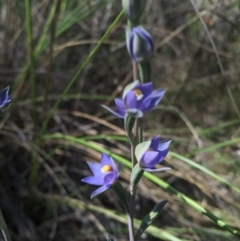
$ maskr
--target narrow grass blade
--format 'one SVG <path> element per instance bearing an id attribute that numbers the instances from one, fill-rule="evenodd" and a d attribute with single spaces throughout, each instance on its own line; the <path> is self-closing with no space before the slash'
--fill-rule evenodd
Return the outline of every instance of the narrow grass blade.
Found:
<path id="1" fill-rule="evenodd" d="M 240 194 L 240 189 L 231 183 L 227 181 L 227 180 L 216 174 L 210 170 L 203 166 L 193 161 L 178 154 L 170 151 L 169 154 L 169 155 L 178 159 L 188 164 L 193 167 L 198 169 L 212 177 L 216 179 L 222 183 L 228 186 L 232 189 L 236 191 L 236 192 Z"/>

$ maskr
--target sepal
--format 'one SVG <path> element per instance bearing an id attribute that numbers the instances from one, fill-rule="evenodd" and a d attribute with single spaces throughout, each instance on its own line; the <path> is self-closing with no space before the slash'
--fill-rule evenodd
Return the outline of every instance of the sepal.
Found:
<path id="1" fill-rule="evenodd" d="M 111 113 L 119 118 L 123 119 L 124 117 L 119 113 L 115 111 L 114 111 L 110 108 L 104 105 L 101 105 L 102 107 Z"/>
<path id="2" fill-rule="evenodd" d="M 138 144 L 136 147 L 135 151 L 135 155 L 137 159 L 137 160 L 139 163 L 143 155 L 147 152 L 150 147 L 151 143 L 151 140 L 149 140 Z"/>

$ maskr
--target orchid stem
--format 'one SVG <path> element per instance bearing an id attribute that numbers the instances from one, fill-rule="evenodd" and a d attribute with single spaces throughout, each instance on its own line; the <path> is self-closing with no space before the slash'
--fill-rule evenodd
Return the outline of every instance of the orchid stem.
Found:
<path id="1" fill-rule="evenodd" d="M 131 185 L 130 190 L 130 205 L 129 223 L 129 239 L 135 241 L 134 228 L 134 219 L 135 201 L 136 191 L 137 185 Z M 138 138 L 139 133 L 138 128 L 139 130 L 139 119 L 136 119 L 135 122 L 133 130 L 134 141 L 132 142 L 131 143 L 131 153 L 132 169 L 134 168 L 137 162 L 136 159 L 135 154 L 135 150 L 137 143 L 138 145 L 139 136 Z M 142 137 L 141 138 L 142 140 Z"/>
<path id="2" fill-rule="evenodd" d="M 128 215 L 128 220 L 129 234 L 129 241 L 135 241 L 134 235 L 135 237 L 134 233 L 134 229 L 133 218 L 132 219 L 131 214 Z"/>
<path id="3" fill-rule="evenodd" d="M 141 83 L 144 84 L 142 83 L 147 82 L 151 80 L 151 67 L 150 62 L 142 62 L 144 63 L 139 63 L 138 66 L 140 78 Z"/>
<path id="4" fill-rule="evenodd" d="M 138 66 L 137 61 L 136 63 L 133 59 L 132 61 L 132 65 L 133 73 L 133 81 L 138 80 Z"/>
<path id="5" fill-rule="evenodd" d="M 129 240 L 131 241 L 135 241 L 134 234 L 134 217 L 135 201 L 136 187 L 135 185 L 131 185 L 130 190 L 130 196 L 129 213 L 128 225 L 129 227 Z M 131 153 L 132 169 L 132 171 L 134 167 L 136 162 L 135 159 L 135 153 L 136 141 L 134 140 L 135 141 L 131 143 Z M 135 125 L 136 127 L 137 120 L 135 121 Z M 134 128 L 135 130 L 135 127 Z"/>

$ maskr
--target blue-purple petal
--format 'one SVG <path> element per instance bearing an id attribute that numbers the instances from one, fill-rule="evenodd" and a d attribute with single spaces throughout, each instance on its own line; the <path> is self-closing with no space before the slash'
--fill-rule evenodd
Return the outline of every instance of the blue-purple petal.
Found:
<path id="1" fill-rule="evenodd" d="M 155 166 L 158 162 L 159 158 L 158 159 L 159 155 L 159 152 L 153 151 L 147 151 L 143 156 L 140 161 L 139 165 L 142 167 L 151 168 Z"/>
<path id="2" fill-rule="evenodd" d="M 105 186 L 105 185 L 95 190 L 91 195 L 91 199 L 96 196 L 107 190 L 110 186 L 110 185 Z"/>
<path id="3" fill-rule="evenodd" d="M 149 105 L 150 105 L 152 100 L 152 96 L 150 95 L 148 96 L 144 96 L 144 97 L 143 99 L 139 101 L 139 104 L 138 109 L 144 111 L 142 112 L 147 111 L 148 111 L 150 110 Z"/>
<path id="4" fill-rule="evenodd" d="M 157 149 L 159 150 L 157 151 L 166 151 L 164 150 L 168 149 L 169 146 L 172 140 L 164 140 L 166 141 L 161 141 L 159 144 Z"/>
<path id="5" fill-rule="evenodd" d="M 137 102 L 136 95 L 134 91 L 129 91 L 124 100 L 125 104 L 126 104 L 126 108 L 128 109 L 137 108 Z"/>
<path id="6" fill-rule="evenodd" d="M 148 83 L 143 84 L 137 88 L 140 90 L 141 90 L 141 91 L 145 97 L 146 96 L 153 94 L 152 93 L 152 82 L 148 82 Z"/>
<path id="7" fill-rule="evenodd" d="M 6 104 L 11 102 L 11 97 L 8 95 L 9 91 L 9 87 L 7 87 L 1 91 L 0 92 L 0 107 L 4 106 Z"/>
<path id="8" fill-rule="evenodd" d="M 101 167 L 105 166 L 106 165 L 112 166 L 112 161 L 110 156 L 104 153 L 102 153 L 101 156 Z"/>
<path id="9" fill-rule="evenodd" d="M 118 178 L 119 174 L 119 173 L 116 165 L 114 161 L 110 155 L 111 165 L 113 168 L 113 172 L 115 172 Z"/>
<path id="10" fill-rule="evenodd" d="M 167 149 L 164 151 L 159 152 L 159 162 L 160 162 L 165 158 L 168 153 L 168 149 Z"/>
<path id="11" fill-rule="evenodd" d="M 150 148 L 151 148 L 155 151 L 159 151 L 158 148 L 159 146 L 160 136 L 158 136 L 154 137 L 151 141 L 151 143 Z"/>
<path id="12" fill-rule="evenodd" d="M 124 115 L 121 114 L 115 111 L 114 111 L 108 107 L 104 105 L 101 105 L 103 108 L 110 112 L 114 115 L 118 117 L 119 118 L 124 118 Z"/>
<path id="13" fill-rule="evenodd" d="M 90 177 L 86 177 L 81 180 L 81 181 L 86 183 L 92 185 L 102 186 L 104 183 L 104 179 L 102 175 L 102 177 L 98 176 L 88 176 Z"/>
<path id="14" fill-rule="evenodd" d="M 124 116 L 125 115 L 125 111 L 126 107 L 124 102 L 123 101 L 123 100 L 117 98 L 116 100 L 115 98 L 115 104 L 120 115 Z"/>
<path id="15" fill-rule="evenodd" d="M 111 185 L 116 181 L 118 177 L 118 173 L 112 172 L 107 173 L 104 177 L 104 183 L 102 184 L 107 185 Z"/>
<path id="16" fill-rule="evenodd" d="M 151 110 L 152 109 L 160 102 L 164 95 L 166 91 L 165 89 L 156 89 L 158 90 L 154 90 L 152 93 L 152 99 L 150 105 L 148 106 L 148 110 Z"/>
<path id="17" fill-rule="evenodd" d="M 99 163 L 91 162 L 87 162 L 88 165 L 95 177 L 96 176 L 102 176 L 101 169 L 101 164 Z"/>

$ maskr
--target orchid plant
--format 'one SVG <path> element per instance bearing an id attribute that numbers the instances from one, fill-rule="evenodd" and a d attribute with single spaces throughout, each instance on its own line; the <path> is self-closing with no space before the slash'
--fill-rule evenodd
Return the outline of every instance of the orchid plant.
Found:
<path id="1" fill-rule="evenodd" d="M 119 188 L 114 188 L 124 207 L 128 216 L 129 241 L 137 241 L 141 235 L 145 230 L 159 214 L 167 202 L 166 200 L 160 202 L 154 207 L 149 215 L 148 213 L 135 233 L 134 226 L 135 196 L 138 183 L 143 175 L 144 171 L 151 172 L 161 172 L 168 171 L 170 167 L 156 168 L 156 165 L 162 162 L 168 153 L 168 150 L 171 140 L 163 140 L 158 136 L 153 137 L 151 140 L 143 141 L 143 133 L 141 124 L 141 120 L 146 112 L 153 110 L 159 103 L 163 97 L 166 91 L 165 89 L 159 89 L 153 90 L 153 83 L 149 82 L 151 78 L 150 64 L 150 60 L 154 50 L 154 44 L 151 34 L 145 29 L 139 25 L 139 19 L 144 8 L 145 4 L 145 0 L 122 0 L 123 9 L 128 19 L 128 26 L 126 29 L 126 46 L 133 63 L 134 77 L 133 82 L 127 85 L 123 91 L 122 98 L 115 99 L 116 111 L 106 106 L 102 105 L 105 109 L 117 117 L 124 120 L 124 124 L 127 136 L 128 136 L 131 148 L 131 154 L 132 170 L 130 180 L 130 189 L 129 198 L 118 180 L 119 172 L 113 159 L 109 156 L 103 153 L 101 157 L 101 163 L 87 162 L 94 176 L 84 177 L 81 181 L 91 185 L 101 186 L 91 194 L 91 198 L 95 197 L 108 189 L 112 186 Z"/>

